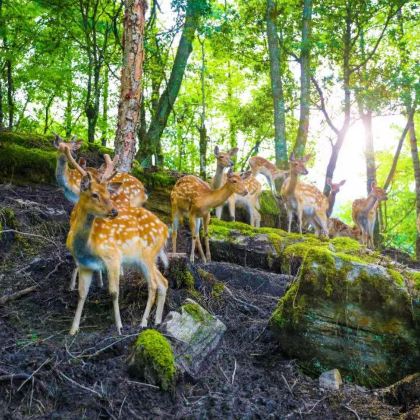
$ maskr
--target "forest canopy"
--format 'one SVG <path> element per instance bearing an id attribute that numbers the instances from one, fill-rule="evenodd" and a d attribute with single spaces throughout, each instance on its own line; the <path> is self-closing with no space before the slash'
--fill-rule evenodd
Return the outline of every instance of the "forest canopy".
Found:
<path id="1" fill-rule="evenodd" d="M 213 150 L 217 144 L 221 149 L 239 148 L 236 166 L 245 170 L 249 157 L 258 154 L 286 169 L 290 153 L 312 153 L 310 180 L 328 193 L 327 178 L 348 180 L 335 210 L 345 222 L 351 222 L 351 201 L 368 193 L 374 180 L 380 185 L 386 182 L 401 135 L 405 134 L 395 172 L 389 184 L 389 200 L 382 206 L 379 218 L 385 244 L 415 252 L 417 237 L 415 219 L 420 210 L 420 175 L 416 131 L 419 120 L 415 112 L 419 87 L 418 24 L 418 2 L 397 0 L 358 1 L 340 0 L 315 1 L 309 0 L 150 0 L 148 5 L 144 30 L 144 58 L 139 123 L 137 130 L 136 159 L 142 168 L 153 166 L 211 177 L 215 169 Z M 55 132 L 66 138 L 75 135 L 87 142 L 96 142 L 113 148 L 116 132 L 121 71 L 123 64 L 123 36 L 124 2 L 116 0 L 0 0 L 0 129 L 46 135 Z"/>

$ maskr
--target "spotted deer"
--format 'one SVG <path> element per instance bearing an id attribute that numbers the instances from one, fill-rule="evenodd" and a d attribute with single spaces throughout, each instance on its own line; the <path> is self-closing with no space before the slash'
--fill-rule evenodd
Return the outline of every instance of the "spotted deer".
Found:
<path id="1" fill-rule="evenodd" d="M 357 240 L 361 240 L 361 233 L 360 229 L 356 226 L 350 226 L 345 223 L 337 218 L 329 218 L 328 222 L 329 234 L 330 238 L 339 237 L 348 237 Z"/>
<path id="2" fill-rule="evenodd" d="M 371 191 L 366 199 L 357 199 L 353 202 L 352 209 L 352 216 L 353 220 L 361 232 L 361 242 L 368 247 L 374 248 L 374 228 L 376 221 L 377 209 L 379 205 L 380 201 L 387 201 L 387 194 L 385 190 L 379 187 L 377 187 L 376 182 L 372 182 L 371 187 Z"/>
<path id="3" fill-rule="evenodd" d="M 210 220 L 210 210 L 222 204 L 234 193 L 245 196 L 247 192 L 245 181 L 251 174 L 249 172 L 242 174 L 235 174 L 230 170 L 227 174 L 227 180 L 220 188 L 213 190 L 208 183 L 193 175 L 188 175 L 181 178 L 177 181 L 171 193 L 172 229 L 172 240 L 173 252 L 176 253 L 177 233 L 180 219 L 187 215 L 189 219 L 189 224 L 192 236 L 192 245 L 190 257 L 190 261 L 194 263 L 195 249 L 197 245 L 201 257 L 204 262 L 211 259 L 208 234 L 208 227 Z M 199 237 L 200 223 L 202 219 L 205 238 L 206 255 L 205 255 Z"/>
<path id="4" fill-rule="evenodd" d="M 345 184 L 346 180 L 343 180 L 338 183 L 332 183 L 332 181 L 329 177 L 326 181 L 327 184 L 330 188 L 330 192 L 328 196 L 329 207 L 328 208 L 327 212 L 327 216 L 330 217 L 333 211 L 335 203 L 336 197 L 336 196 L 340 190 L 341 187 Z"/>
<path id="5" fill-rule="evenodd" d="M 293 153 L 289 159 L 290 171 L 290 175 L 283 184 L 281 190 L 281 195 L 287 211 L 288 217 L 288 230 L 290 233 L 293 216 L 293 213 L 297 215 L 299 227 L 299 231 L 302 235 L 302 222 L 304 218 L 307 223 L 313 225 L 317 234 L 328 236 L 328 223 L 327 212 L 329 205 L 327 197 L 313 185 L 307 184 L 298 180 L 299 175 L 304 175 L 308 174 L 305 164 L 311 157 L 308 155 L 302 158 L 295 158 Z"/>
<path id="6" fill-rule="evenodd" d="M 276 179 L 286 179 L 289 174 L 289 171 L 279 169 L 273 164 L 264 158 L 258 156 L 254 156 L 249 159 L 249 165 L 251 169 L 252 173 L 254 177 L 261 173 L 266 179 L 272 191 L 274 196 L 278 196 L 276 189 L 275 183 Z"/>
<path id="7" fill-rule="evenodd" d="M 69 168 L 68 162 L 75 166 L 75 162 L 73 155 L 82 145 L 82 141 L 77 141 L 74 135 L 70 142 L 65 142 L 61 137 L 56 134 L 55 136 L 54 145 L 59 151 L 56 169 L 56 179 L 59 186 L 63 188 L 64 193 L 67 199 L 73 203 L 78 201 L 80 193 L 80 187 L 81 175 L 78 170 Z M 147 199 L 147 195 L 144 185 L 137 178 L 125 173 L 117 173 L 113 180 L 122 184 L 120 189 L 113 199 L 117 206 L 121 205 L 126 206 L 141 207 Z M 98 169 L 86 166 L 86 160 L 80 159 L 78 164 L 83 170 L 88 171 L 96 177 L 101 177 L 103 172 L 106 171 L 106 165 Z M 75 289 L 78 273 L 77 266 L 72 273 L 70 285 L 70 291 Z M 102 272 L 99 270 L 99 284 L 103 288 Z"/>
<path id="8" fill-rule="evenodd" d="M 144 208 L 116 206 L 112 199 L 120 187 L 122 183 L 110 182 L 114 174 L 107 170 L 99 180 L 89 172 L 76 164 L 76 169 L 81 173 L 80 197 L 72 212 L 69 232 L 67 238 L 66 245 L 76 261 L 80 270 L 79 279 L 79 299 L 70 334 L 75 335 L 79 329 L 81 316 L 91 282 L 93 271 L 106 270 L 108 274 L 109 286 L 109 291 L 112 297 L 116 327 L 120 335 L 122 327 L 119 306 L 119 291 L 120 271 L 123 263 L 134 266 L 140 269 L 148 285 L 148 299 L 141 323 L 141 327 L 146 327 L 151 309 L 155 301 L 156 291 L 158 296 L 155 320 L 155 324 L 161 323 L 168 284 L 166 279 L 157 268 L 156 261 L 158 254 L 162 255 L 168 235 L 168 228 L 160 219 Z"/>
<path id="9" fill-rule="evenodd" d="M 260 182 L 253 176 L 249 176 L 245 181 L 248 194 L 245 196 L 238 194 L 233 194 L 227 199 L 227 203 L 224 203 L 215 209 L 216 217 L 220 219 L 222 215 L 224 204 L 228 204 L 229 215 L 231 220 L 234 221 L 235 217 L 236 206 L 244 207 L 248 212 L 251 226 L 260 227 L 261 216 L 259 212 L 259 198 L 262 188 Z M 212 180 L 211 185 L 213 189 L 217 189 L 227 182 L 226 170 L 232 167 L 233 165 L 232 157 L 236 155 L 238 151 L 238 148 L 234 148 L 227 152 L 220 151 L 217 145 L 213 151 L 217 161 L 217 166 L 215 175 Z"/>
<path id="10" fill-rule="evenodd" d="M 56 172 L 56 179 L 59 186 L 63 188 L 66 198 L 73 203 L 77 203 L 80 192 L 80 188 L 81 174 L 75 169 L 68 168 L 69 157 L 82 146 L 82 141 L 76 141 L 74 136 L 70 142 L 65 142 L 60 136 L 55 135 L 54 145 L 59 152 L 57 161 Z M 114 182 L 118 182 L 122 184 L 120 190 L 115 198 L 115 202 L 125 206 L 129 205 L 133 207 L 141 207 L 147 199 L 146 191 L 142 182 L 133 176 L 127 173 L 117 173 L 114 178 Z M 84 167 L 86 171 L 98 176 L 101 171 L 95 168 L 85 167 L 84 159 L 78 166 Z"/>

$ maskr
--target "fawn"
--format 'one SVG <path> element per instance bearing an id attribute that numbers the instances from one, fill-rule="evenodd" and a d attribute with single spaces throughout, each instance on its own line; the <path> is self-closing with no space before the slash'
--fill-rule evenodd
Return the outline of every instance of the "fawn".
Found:
<path id="1" fill-rule="evenodd" d="M 306 222 L 313 225 L 317 235 L 323 235 L 328 236 L 328 223 L 327 212 L 329 205 L 328 199 L 319 189 L 312 185 L 304 183 L 298 180 L 298 175 L 306 175 L 308 172 L 305 166 L 306 162 L 310 159 L 309 155 L 302 158 L 297 158 L 292 154 L 289 161 L 290 167 L 290 175 L 283 184 L 281 190 L 281 195 L 286 207 L 288 218 L 288 230 L 290 233 L 293 216 L 293 214 L 297 214 L 299 226 L 299 231 L 302 235 L 302 222 L 304 217 Z"/>
<path id="2" fill-rule="evenodd" d="M 327 184 L 330 188 L 330 192 L 328 196 L 329 208 L 328 206 L 327 212 L 327 216 L 330 217 L 333 211 L 333 210 L 335 203 L 337 193 L 339 192 L 341 187 L 345 184 L 346 180 L 343 180 L 338 183 L 332 183 L 332 180 L 328 177 L 326 181 Z"/>
<path id="3" fill-rule="evenodd" d="M 273 164 L 264 158 L 258 156 L 254 156 L 249 159 L 249 165 L 251 169 L 253 176 L 261 174 L 266 178 L 271 190 L 276 198 L 278 195 L 275 184 L 275 179 L 286 179 L 289 175 L 289 171 L 285 170 L 280 170 Z"/>
<path id="4" fill-rule="evenodd" d="M 361 232 L 362 243 L 368 247 L 374 248 L 374 228 L 376 220 L 377 209 L 380 201 L 387 201 L 387 194 L 385 190 L 376 186 L 376 182 L 372 182 L 371 187 L 371 191 L 366 199 L 357 199 L 353 202 L 352 209 L 352 216 L 353 220 Z"/>
<path id="5" fill-rule="evenodd" d="M 162 256 L 167 264 L 164 248 L 168 235 L 168 227 L 152 213 L 143 208 L 116 206 L 110 197 L 117 193 L 122 183 L 108 182 L 114 175 L 109 171 L 110 165 L 101 179 L 97 179 L 92 174 L 76 164 L 76 169 L 81 173 L 80 194 L 79 200 L 72 212 L 70 229 L 67 239 L 66 244 L 77 263 L 79 268 L 79 301 L 71 329 L 69 334 L 74 335 L 79 329 L 80 320 L 94 271 L 106 269 L 108 274 L 109 284 L 109 291 L 112 297 L 116 327 L 120 335 L 122 326 L 119 308 L 119 282 L 122 263 L 136 266 L 140 269 L 148 284 L 148 299 L 142 319 L 141 326 L 145 328 L 157 291 L 158 296 L 155 323 L 160 325 L 168 286 L 167 281 L 157 268 L 156 261 L 158 255 Z"/>
<path id="6" fill-rule="evenodd" d="M 211 259 L 208 234 L 208 227 L 210 220 L 210 210 L 224 203 L 232 194 L 236 193 L 244 196 L 248 193 L 245 184 L 245 180 L 251 175 L 250 172 L 242 174 L 234 174 L 231 169 L 227 174 L 227 181 L 218 189 L 212 190 L 208 183 L 193 175 L 188 175 L 181 178 L 177 181 L 171 193 L 172 227 L 172 238 L 173 252 L 176 253 L 177 230 L 178 232 L 179 221 L 184 215 L 188 215 L 190 228 L 192 236 L 192 247 L 189 261 L 194 262 L 195 248 L 197 246 L 201 257 L 204 262 Z M 204 254 L 199 236 L 200 224 L 201 218 L 203 221 L 205 240 L 206 254 Z"/>
<path id="7" fill-rule="evenodd" d="M 356 226 L 351 227 L 339 219 L 337 218 L 329 218 L 328 222 L 329 234 L 330 238 L 339 237 L 349 237 L 353 239 L 360 240 L 361 236 L 361 230 Z"/>
<path id="8" fill-rule="evenodd" d="M 232 194 L 227 200 L 227 202 L 230 218 L 233 222 L 235 219 L 235 211 L 237 205 L 245 207 L 249 214 L 251 226 L 260 227 L 261 216 L 258 210 L 259 208 L 259 195 L 260 197 L 262 187 L 258 180 L 253 176 L 249 176 L 245 181 L 248 194 L 245 196 L 238 194 Z M 211 185 L 213 189 L 219 188 L 226 183 L 227 176 L 225 170 L 233 166 L 232 157 L 238 152 L 238 148 L 234 148 L 227 152 L 220 151 L 217 145 L 213 151 L 217 161 L 217 167 L 215 175 L 212 180 Z M 222 215 L 222 211 L 225 203 L 215 209 L 216 217 L 220 219 Z"/>

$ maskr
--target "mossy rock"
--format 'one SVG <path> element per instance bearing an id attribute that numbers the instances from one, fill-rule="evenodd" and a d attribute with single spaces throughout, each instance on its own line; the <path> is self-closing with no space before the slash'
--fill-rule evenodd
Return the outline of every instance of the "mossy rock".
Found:
<path id="1" fill-rule="evenodd" d="M 420 325 L 416 323 L 413 311 L 413 304 L 416 298 L 409 293 L 404 276 L 392 269 L 363 261 L 362 257 L 340 252 L 334 252 L 327 247 L 314 246 L 306 250 L 300 268 L 299 276 L 280 300 L 271 320 L 272 329 L 283 351 L 290 357 L 297 358 L 308 371 L 314 374 L 318 374 L 327 369 L 338 368 L 350 379 L 367 386 L 387 385 L 418 369 L 420 362 Z M 350 246 L 352 252 L 360 252 Z"/>
<path id="2" fill-rule="evenodd" d="M 159 386 L 163 391 L 173 391 L 175 386 L 176 378 L 176 368 L 174 354 L 170 343 L 161 333 L 153 329 L 149 329 L 140 333 L 134 344 L 128 361 L 129 371 L 132 375 L 153 385 Z"/>

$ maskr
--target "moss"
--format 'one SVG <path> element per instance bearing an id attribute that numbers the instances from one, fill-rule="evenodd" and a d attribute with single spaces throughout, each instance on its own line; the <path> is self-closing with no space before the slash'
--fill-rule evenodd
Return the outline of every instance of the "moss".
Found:
<path id="1" fill-rule="evenodd" d="M 277 202 L 273 195 L 271 191 L 263 191 L 261 195 L 259 200 L 260 206 L 260 212 L 263 214 L 269 214 L 275 216 L 279 216 L 280 212 Z"/>
<path id="2" fill-rule="evenodd" d="M 220 299 L 224 291 L 225 287 L 224 283 L 220 282 L 215 282 L 212 288 L 212 292 L 211 293 L 213 298 L 216 299 Z"/>
<path id="3" fill-rule="evenodd" d="M 146 188 L 150 189 L 154 189 L 159 187 L 164 188 L 172 187 L 176 182 L 177 178 L 170 173 L 171 172 L 161 171 L 154 172 L 148 171 L 144 171 L 140 166 L 136 164 L 133 168 L 131 173 L 145 184 Z"/>
<path id="4" fill-rule="evenodd" d="M 171 261 L 169 269 L 169 276 L 173 281 L 176 288 L 185 288 L 189 290 L 194 289 L 195 281 L 193 276 L 187 265 L 184 260 L 180 259 L 175 259 Z"/>
<path id="5" fill-rule="evenodd" d="M 353 253 L 357 253 L 361 251 L 361 247 L 360 243 L 353 239 L 346 237 L 335 237 L 337 238 L 333 238 L 330 242 L 336 250 L 340 252 Z"/>
<path id="6" fill-rule="evenodd" d="M 134 347 L 130 362 L 130 368 L 133 373 L 138 375 L 143 379 L 147 380 L 151 383 L 160 386 L 161 390 L 168 391 L 173 390 L 175 384 L 176 372 L 175 360 L 171 345 L 165 337 L 160 332 L 150 329 L 140 333 L 134 344 Z"/>
<path id="7" fill-rule="evenodd" d="M 183 305 L 182 306 L 182 311 L 187 313 L 196 321 L 200 323 L 206 323 L 212 319 L 211 315 L 209 314 L 205 311 L 196 303 L 194 303 L 190 302 Z"/>
<path id="8" fill-rule="evenodd" d="M 389 269 L 389 268 L 387 269 L 388 273 L 395 282 L 397 284 L 400 286 L 404 286 L 405 283 L 404 280 L 403 276 L 397 271 L 393 269 Z"/>

